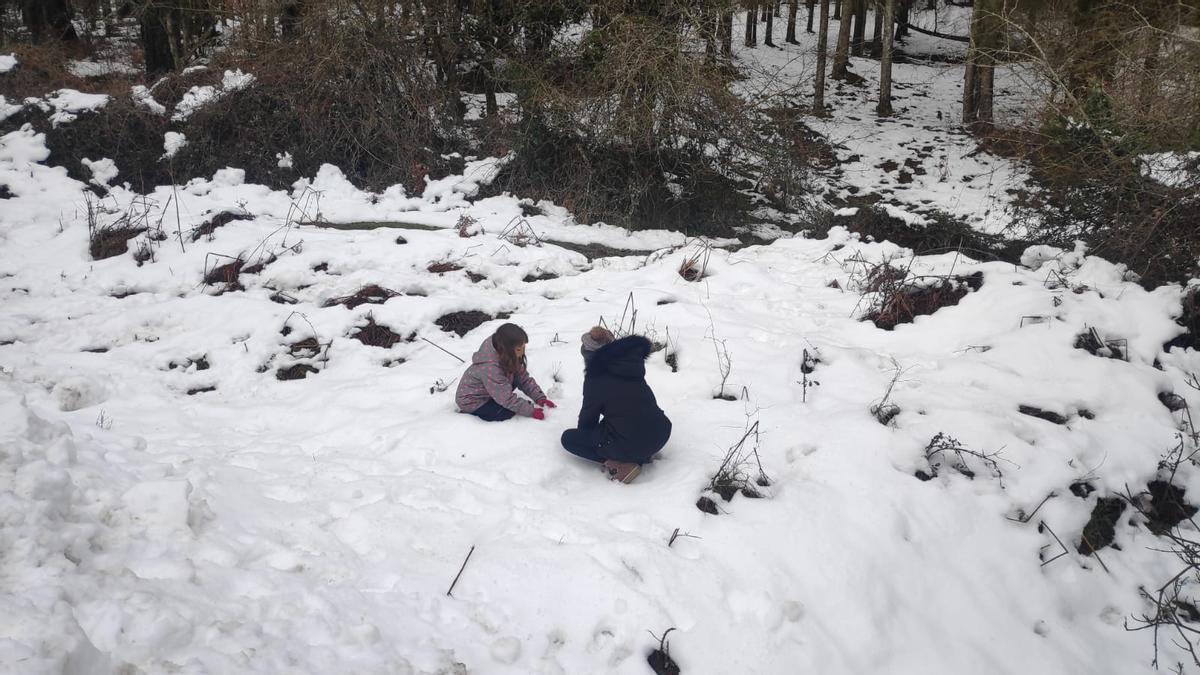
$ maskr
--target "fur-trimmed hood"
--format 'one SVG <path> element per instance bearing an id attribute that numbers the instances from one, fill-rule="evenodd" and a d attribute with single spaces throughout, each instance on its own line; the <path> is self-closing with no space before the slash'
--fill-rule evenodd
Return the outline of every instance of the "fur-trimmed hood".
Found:
<path id="1" fill-rule="evenodd" d="M 639 335 L 632 335 L 614 341 L 590 353 L 586 360 L 586 370 L 588 374 L 599 375 L 607 374 L 624 379 L 641 379 L 645 377 L 645 360 L 649 357 L 652 348 L 649 339 Z"/>

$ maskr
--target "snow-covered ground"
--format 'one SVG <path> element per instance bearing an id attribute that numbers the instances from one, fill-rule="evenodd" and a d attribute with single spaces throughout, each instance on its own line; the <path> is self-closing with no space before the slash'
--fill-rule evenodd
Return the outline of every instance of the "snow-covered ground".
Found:
<path id="1" fill-rule="evenodd" d="M 0 138 L 0 181 L 12 195 L 0 203 L 0 669 L 6 672 L 644 673 L 647 655 L 668 628 L 672 657 L 688 673 L 1151 673 L 1152 636 L 1124 630 L 1127 617 L 1147 611 L 1138 588 L 1155 588 L 1178 570 L 1163 543 L 1127 513 L 1100 559 L 1075 552 L 1096 499 L 1145 487 L 1183 422 L 1157 399 L 1166 390 L 1200 403 L 1184 379 L 1200 367 L 1196 352 L 1161 349 L 1176 334 L 1181 288 L 1141 289 L 1110 263 L 1078 252 L 1027 257 L 1029 266 L 976 262 L 951 254 L 916 259 L 890 243 L 864 243 L 837 227 L 824 239 L 784 238 L 766 246 L 711 251 L 705 279 L 689 284 L 676 271 L 699 244 L 676 233 L 579 225 L 553 204 L 527 223 L 540 238 L 656 253 L 593 259 L 550 243 L 520 246 L 502 235 L 522 210 L 516 197 L 472 198 L 502 160 L 470 161 L 464 175 L 431 182 L 422 194 L 360 192 L 329 166 L 288 194 L 245 183 L 237 169 L 140 196 L 118 186 L 103 200 L 47 162 L 44 140 L 26 129 Z M 579 334 L 600 320 L 629 327 L 636 308 L 636 329 L 669 346 L 650 358 L 647 377 L 674 426 L 673 440 L 635 483 L 620 486 L 558 447 L 580 404 Z M 506 314 L 530 333 L 530 371 L 560 405 L 546 419 L 487 424 L 454 411 L 453 391 L 462 363 L 502 320 L 497 317 L 460 337 L 437 327 L 439 317 L 463 309 Z M 888 260 L 919 275 L 983 273 L 983 286 L 952 306 L 888 332 L 858 320 L 870 298 L 859 294 L 866 266 Z M 756 422 L 765 498 L 723 500 L 704 489 L 729 449 Z M 167 237 L 139 234 L 121 255 L 96 261 L 88 254 L 88 204 L 101 226 L 130 214 Z M 998 472 L 968 456 L 974 480 L 945 465 L 927 482 L 926 444 L 941 431 L 979 453 L 999 453 Z M 889 155 L 866 112 L 858 123 L 836 113 L 828 128 L 867 129 L 852 150 L 863 166 Z M 921 188 L 940 208 L 983 207 L 981 183 Z M 1073 347 L 1088 328 L 1127 343 L 1128 361 L 1102 358 Z M 263 269 L 237 276 L 242 291 L 201 283 L 205 273 L 236 258 Z M 404 338 L 388 349 L 363 345 L 349 336 L 372 319 Z M 381 305 L 324 306 L 371 283 L 397 293 Z M 941 138 L 957 172 L 970 148 L 947 120 Z M 886 122 L 886 139 L 924 144 L 922 123 L 907 127 Z M 871 416 L 895 378 L 888 400 L 901 410 L 889 426 Z M 194 230 L 223 210 L 247 216 L 195 237 Z M 280 381 L 275 374 L 300 362 L 318 370 L 302 380 Z M 1174 481 L 1200 495 L 1200 475 L 1186 465 Z M 303 223 L 394 222 L 371 229 L 320 228 Z M 1189 657 L 1165 639 L 1158 645 L 1164 666 Z M 1065 416 L 1063 426 L 1020 413 L 1029 405 Z M 724 390 L 740 400 L 718 401 L 723 353 L 731 366 Z M 717 499 L 718 516 L 695 507 L 702 494 Z M 1080 480 L 1097 490 L 1081 499 L 1067 488 Z M 439 261 L 462 267 L 439 275 L 426 269 Z M 317 341 L 316 357 L 293 345 L 310 337 Z M 1000 159 L 970 158 L 1019 175 Z M 805 351 L 820 360 L 808 375 Z"/>

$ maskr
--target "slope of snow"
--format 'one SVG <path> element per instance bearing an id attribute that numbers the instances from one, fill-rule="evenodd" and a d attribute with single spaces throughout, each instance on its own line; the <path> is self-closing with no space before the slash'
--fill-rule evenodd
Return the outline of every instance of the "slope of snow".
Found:
<path id="1" fill-rule="evenodd" d="M 1181 424 L 1156 398 L 1167 389 L 1200 403 L 1183 379 L 1200 365 L 1194 351 L 1161 353 L 1161 343 L 1177 335 L 1180 288 L 1147 291 L 1125 281 L 1122 268 L 1080 253 L 1035 252 L 1037 270 L 947 256 L 915 258 L 889 243 L 863 243 L 837 227 L 824 239 L 783 238 L 768 246 L 712 251 L 704 280 L 688 284 L 675 271 L 698 244 L 675 234 L 576 225 L 561 209 L 528 219 L 538 236 L 659 252 L 593 261 L 552 244 L 519 246 L 499 236 L 521 212 L 515 197 L 468 201 L 478 176 L 437 181 L 420 197 L 357 190 L 329 165 L 287 194 L 247 183 L 237 168 L 143 196 L 118 188 L 92 207 L 104 225 L 143 208 L 168 238 L 136 237 L 123 255 L 93 262 L 88 255 L 87 191 L 46 161 L 44 139 L 27 128 L 0 138 L 0 180 L 14 193 L 0 212 L 0 523 L 4 549 L 0 662 L 11 672 L 154 672 L 643 673 L 654 638 L 670 627 L 672 654 L 686 672 L 1150 673 L 1151 636 L 1124 630 L 1125 618 L 1145 610 L 1137 588 L 1155 587 L 1176 571 L 1160 540 L 1124 518 L 1101 564 L 1074 551 L 1096 497 L 1146 485 Z M 583 376 L 577 336 L 600 319 L 629 328 L 635 307 L 637 330 L 671 346 L 678 373 L 657 352 L 648 362 L 648 379 L 675 427 L 671 443 L 632 486 L 619 485 L 560 449 L 557 436 L 574 423 Z M 455 411 L 452 391 L 462 363 L 502 320 L 489 321 L 460 338 L 434 325 L 439 316 L 458 310 L 506 312 L 530 333 L 530 371 L 561 405 L 543 422 L 523 418 L 492 426 Z M 863 310 L 858 288 L 866 265 L 888 259 L 920 275 L 984 273 L 984 285 L 957 304 L 888 333 L 856 319 Z M 770 483 L 762 500 L 736 496 L 710 516 L 694 506 L 727 451 L 755 421 L 762 433 L 756 449 Z M 924 446 L 940 431 L 979 452 L 1000 453 L 999 476 L 976 463 L 973 481 L 947 467 L 926 483 Z M 1101 359 L 1072 346 L 1087 327 L 1128 342 L 1129 361 Z M 288 346 L 310 336 L 326 346 L 303 381 L 277 381 L 275 372 L 297 361 Z M 266 268 L 240 277 L 241 292 L 202 284 L 205 271 L 238 257 Z M 412 339 L 382 350 L 348 338 L 368 317 Z M 382 305 L 323 306 L 369 283 L 400 293 Z M 193 238 L 193 229 L 226 209 L 252 216 Z M 900 369 L 889 399 L 902 410 L 889 427 L 870 416 Z M 384 220 L 409 226 L 338 230 L 298 223 Z M 1018 413 L 1021 404 L 1068 416 L 1065 427 Z M 724 389 L 742 400 L 717 400 L 722 345 L 732 366 Z M 463 238 L 453 228 L 461 215 L 474 217 L 483 233 Z M 805 349 L 821 358 L 806 392 L 801 367 Z M 1175 481 L 1200 495 L 1200 478 L 1186 466 Z M 1080 500 L 1066 486 L 1089 479 L 1099 492 Z M 427 265 L 456 261 L 464 270 L 433 275 Z M 1064 540 L 1068 555 L 1044 566 L 1060 549 L 1043 523 Z M 154 257 L 139 267 L 131 253 L 143 245 Z M 1164 663 L 1187 658 L 1163 641 Z M 451 597 L 446 590 L 474 546 Z"/>

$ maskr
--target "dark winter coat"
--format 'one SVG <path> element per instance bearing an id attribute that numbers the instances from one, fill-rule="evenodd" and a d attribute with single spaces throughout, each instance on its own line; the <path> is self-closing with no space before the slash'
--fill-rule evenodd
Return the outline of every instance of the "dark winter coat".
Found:
<path id="1" fill-rule="evenodd" d="M 641 336 L 629 336 L 615 341 L 591 353 L 587 359 L 583 395 L 583 402 L 579 417 L 579 428 L 583 431 L 595 431 L 602 445 L 614 445 L 622 455 L 639 455 L 648 457 L 662 448 L 669 438 L 672 424 L 657 404 L 654 394 L 645 380 L 645 361 L 651 352 L 650 341 Z"/>
<path id="2" fill-rule="evenodd" d="M 463 375 L 456 391 L 456 404 L 462 412 L 472 413 L 491 400 L 519 415 L 532 416 L 534 404 L 516 394 L 514 389 L 519 389 L 535 402 L 545 400 L 545 394 L 523 366 L 514 376 L 507 375 L 501 366 L 500 357 L 489 335 L 472 357 L 472 364 Z"/>

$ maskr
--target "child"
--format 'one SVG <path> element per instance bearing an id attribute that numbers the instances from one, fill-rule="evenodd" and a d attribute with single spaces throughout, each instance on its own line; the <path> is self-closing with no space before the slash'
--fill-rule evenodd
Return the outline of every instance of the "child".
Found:
<path id="1" fill-rule="evenodd" d="M 456 403 L 460 411 L 474 415 L 486 421 L 504 421 L 518 414 L 544 420 L 544 408 L 555 408 L 555 404 L 547 398 L 537 383 L 527 372 L 525 353 L 528 337 L 524 330 L 512 323 L 506 323 L 484 341 L 472 358 L 472 362 L 460 380 L 456 393 Z M 514 388 L 518 389 L 535 401 L 537 406 L 516 394 Z"/>
<path id="2" fill-rule="evenodd" d="M 657 404 L 655 397 L 645 380 L 645 360 L 651 352 L 650 342 L 644 337 L 635 335 L 617 339 L 603 327 L 595 327 L 582 336 L 585 371 L 582 405 L 577 429 L 569 429 L 562 434 L 561 443 L 567 451 L 585 459 L 603 464 L 612 479 L 629 484 L 640 472 L 640 467 L 662 448 L 670 437 L 671 423 Z"/>

